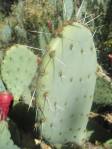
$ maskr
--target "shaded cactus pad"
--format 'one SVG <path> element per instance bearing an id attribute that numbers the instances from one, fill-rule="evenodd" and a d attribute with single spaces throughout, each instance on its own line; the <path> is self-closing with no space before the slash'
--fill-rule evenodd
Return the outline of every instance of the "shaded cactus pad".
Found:
<path id="1" fill-rule="evenodd" d="M 14 99 L 17 100 L 19 99 L 24 90 L 28 87 L 32 80 L 35 74 L 37 67 L 36 57 L 33 53 L 33 52 L 29 50 L 26 46 L 22 45 L 14 45 L 7 51 L 3 61 L 1 65 L 1 72 L 2 78 L 8 89 L 14 95 Z"/>

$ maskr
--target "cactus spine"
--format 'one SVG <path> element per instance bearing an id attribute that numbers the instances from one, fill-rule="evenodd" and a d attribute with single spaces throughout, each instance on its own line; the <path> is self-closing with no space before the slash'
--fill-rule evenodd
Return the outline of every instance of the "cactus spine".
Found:
<path id="1" fill-rule="evenodd" d="M 85 136 L 85 131 L 88 120 L 88 115 L 90 111 L 92 103 L 95 85 L 96 79 L 96 67 L 97 63 L 96 58 L 96 53 L 92 35 L 88 28 L 78 23 L 74 23 L 71 25 L 66 25 L 63 29 L 59 34 L 59 36 L 55 38 L 50 42 L 49 49 L 44 56 L 43 61 L 40 67 L 39 72 L 40 70 L 40 75 L 38 79 L 38 98 L 37 102 L 38 102 L 44 114 L 45 120 L 42 124 L 42 135 L 50 142 L 56 144 L 61 144 L 70 141 L 74 141 L 80 144 Z"/>
<path id="2" fill-rule="evenodd" d="M 22 45 L 14 45 L 7 51 L 3 61 L 1 65 L 1 72 L 2 78 L 8 89 L 14 95 L 14 99 L 17 100 L 19 99 L 23 92 L 29 85 L 35 74 L 37 67 L 36 57 L 26 46 Z"/>

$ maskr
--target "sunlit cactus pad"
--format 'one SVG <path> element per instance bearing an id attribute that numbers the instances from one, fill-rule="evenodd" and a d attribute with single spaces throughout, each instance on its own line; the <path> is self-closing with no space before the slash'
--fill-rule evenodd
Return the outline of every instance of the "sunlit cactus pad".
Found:
<path id="1" fill-rule="evenodd" d="M 25 46 L 23 45 L 14 45 L 7 51 L 1 66 L 1 70 L 2 78 L 8 89 L 14 95 L 14 99 L 17 100 L 19 99 L 23 91 L 28 87 L 32 80 L 35 74 L 37 68 L 36 55 Z"/>
<path id="2" fill-rule="evenodd" d="M 40 102 L 41 108 L 45 116 L 45 120 L 42 124 L 42 135 L 50 142 L 56 144 L 56 143 L 60 144 L 71 141 L 74 141 L 80 144 L 85 136 L 85 131 L 88 120 L 88 115 L 90 111 L 92 103 L 95 85 L 96 79 L 96 68 L 97 64 L 96 59 L 96 52 L 94 44 L 92 35 L 88 28 L 78 23 L 73 23 L 75 24 L 65 26 L 56 38 L 52 39 L 49 46 L 48 51 L 45 56 L 42 63 L 40 70 L 42 74 L 38 80 L 38 102 Z"/>

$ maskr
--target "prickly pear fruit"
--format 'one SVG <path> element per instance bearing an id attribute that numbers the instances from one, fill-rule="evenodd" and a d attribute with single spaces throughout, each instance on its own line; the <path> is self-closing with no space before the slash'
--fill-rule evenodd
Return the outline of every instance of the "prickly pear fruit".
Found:
<path id="1" fill-rule="evenodd" d="M 8 89 L 13 95 L 15 100 L 18 100 L 22 94 L 22 93 L 30 84 L 35 74 L 37 67 L 37 58 L 35 54 L 29 50 L 26 46 L 22 45 L 14 45 L 7 51 L 3 61 L 1 65 L 1 72 L 2 78 Z"/>
<path id="2" fill-rule="evenodd" d="M 5 92 L 0 92 L 0 120 L 5 120 L 7 117 L 9 110 L 10 105 L 13 100 L 13 97 L 11 93 L 4 91 Z"/>
<path id="3" fill-rule="evenodd" d="M 38 96 L 37 101 L 40 109 L 43 112 L 39 114 L 46 120 L 42 124 L 42 134 L 45 139 L 54 144 L 61 144 L 66 142 L 73 141 L 80 144 L 85 137 L 85 131 L 88 120 L 88 115 L 90 111 L 93 99 L 95 85 L 96 79 L 96 66 L 97 68 L 96 52 L 93 40 L 92 34 L 88 28 L 78 23 L 74 23 L 71 25 L 64 26 L 62 31 L 60 32 L 58 37 L 54 38 L 50 43 L 49 48 L 44 57 L 41 65 L 39 69 L 40 73 L 38 80 L 38 87 L 37 85 L 38 92 Z"/>

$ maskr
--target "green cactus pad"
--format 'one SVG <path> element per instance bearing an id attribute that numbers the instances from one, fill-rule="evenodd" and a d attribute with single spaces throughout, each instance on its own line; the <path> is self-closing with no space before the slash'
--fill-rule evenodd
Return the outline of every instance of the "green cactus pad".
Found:
<path id="1" fill-rule="evenodd" d="M 22 45 L 14 45 L 7 51 L 3 61 L 1 65 L 1 72 L 2 78 L 7 87 L 9 91 L 11 91 L 14 96 L 14 99 L 17 100 L 19 99 L 23 91 L 28 87 L 32 80 L 35 74 L 37 67 L 36 57 L 26 46 Z"/>
<path id="2" fill-rule="evenodd" d="M 52 40 L 49 46 L 49 50 L 48 51 L 43 59 L 43 62 L 40 68 L 40 76 L 38 80 L 38 98 L 37 100 L 41 109 L 43 115 L 44 113 L 45 120 L 42 124 L 42 135 L 50 142 L 54 144 L 60 144 L 71 141 L 75 141 L 77 143 L 81 143 L 85 136 L 85 131 L 88 120 L 88 115 L 90 111 L 93 99 L 95 85 L 96 79 L 96 68 L 97 64 L 96 57 L 96 52 L 94 44 L 92 35 L 88 28 L 78 23 L 73 23 L 75 24 L 65 26 L 62 32 L 60 32 L 60 36 L 53 39 Z"/>

